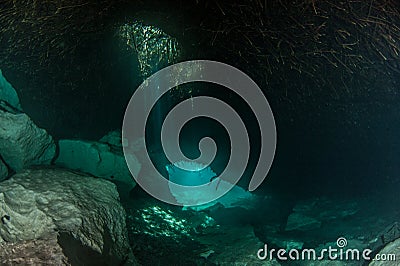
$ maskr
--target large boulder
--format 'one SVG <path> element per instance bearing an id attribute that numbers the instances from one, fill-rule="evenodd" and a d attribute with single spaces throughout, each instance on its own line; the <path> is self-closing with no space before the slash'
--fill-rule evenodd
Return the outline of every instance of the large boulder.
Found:
<path id="1" fill-rule="evenodd" d="M 122 147 L 118 147 L 104 143 L 81 140 L 59 140 L 59 155 L 55 162 L 57 165 L 91 174 L 95 176 L 107 179 L 122 185 L 125 191 L 130 191 L 136 184 L 128 168 L 122 151 Z M 133 170 L 135 170 L 134 174 L 138 174 L 140 170 L 141 166 L 140 164 L 134 155 L 130 155 L 131 165 L 135 166 Z"/>
<path id="2" fill-rule="evenodd" d="M 7 81 L 3 75 L 1 69 L 0 71 L 0 101 L 4 101 L 6 102 L 14 108 L 20 110 L 22 110 L 17 93 L 10 83 Z"/>
<path id="3" fill-rule="evenodd" d="M 15 171 L 18 171 L 32 165 L 37 165 L 50 164 L 55 154 L 56 146 L 51 136 L 43 129 L 37 127 L 27 115 L 23 113 L 11 113 L 0 109 L 0 154 L 6 164 Z"/>
<path id="4" fill-rule="evenodd" d="M 114 184 L 105 180 L 58 169 L 34 169 L 22 171 L 0 184 L 0 243 L 16 243 L 27 240 L 39 239 L 58 232 L 59 243 L 73 265 L 81 263 L 85 265 L 118 265 L 124 261 L 134 262 L 128 240 L 126 225 L 126 214 L 119 201 L 119 197 Z"/>

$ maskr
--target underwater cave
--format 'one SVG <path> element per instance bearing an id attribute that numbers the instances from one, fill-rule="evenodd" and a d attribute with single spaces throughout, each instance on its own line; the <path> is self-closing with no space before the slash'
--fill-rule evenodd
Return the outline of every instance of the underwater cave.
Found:
<path id="1" fill-rule="evenodd" d="M 0 265 L 350 265 L 400 265 L 400 25 L 400 0 L 351 1 L 313 0 L 231 0 L 144 1 L 124 0 L 2 0 L 0 7 Z"/>

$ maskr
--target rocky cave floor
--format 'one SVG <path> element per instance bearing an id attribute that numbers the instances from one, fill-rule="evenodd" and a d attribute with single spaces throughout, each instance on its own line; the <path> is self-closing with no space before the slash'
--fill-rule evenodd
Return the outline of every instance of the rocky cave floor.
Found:
<path id="1" fill-rule="evenodd" d="M 175 265 L 315 265 L 343 265 L 344 261 L 319 261 L 315 262 L 307 261 L 261 261 L 256 256 L 258 249 L 263 248 L 263 243 L 267 243 L 269 248 L 299 249 L 304 248 L 313 248 L 318 251 L 325 247 L 337 248 L 336 242 L 339 237 L 344 237 L 347 241 L 346 248 L 362 250 L 368 248 L 377 253 L 386 244 L 400 237 L 400 210 L 398 209 L 400 198 L 395 191 L 397 185 L 392 187 L 394 191 L 388 191 L 384 194 L 378 192 L 361 198 L 351 198 L 343 199 L 332 197 L 313 198 L 297 202 L 288 216 L 275 219 L 280 206 L 270 197 L 261 197 L 252 210 L 248 210 L 241 207 L 229 208 L 215 206 L 203 211 L 183 210 L 179 207 L 161 203 L 144 195 L 131 198 L 123 203 L 127 213 L 127 225 L 132 248 L 136 259 L 144 265 Z M 346 261 L 345 265 L 367 265 L 367 261 Z"/>

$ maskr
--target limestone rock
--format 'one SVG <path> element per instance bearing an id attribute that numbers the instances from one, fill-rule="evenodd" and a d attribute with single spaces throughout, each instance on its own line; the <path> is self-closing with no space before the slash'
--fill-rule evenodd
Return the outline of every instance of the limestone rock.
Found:
<path id="1" fill-rule="evenodd" d="M 57 241 L 56 235 L 51 237 L 42 239 L 22 241 L 18 243 L 0 243 L 0 265 L 6 266 L 19 265 L 56 265 L 58 266 L 71 265 L 68 261 L 68 259 L 63 252 L 61 247 Z"/>
<path id="2" fill-rule="evenodd" d="M 67 168 L 81 171 L 99 177 L 114 181 L 123 186 L 125 190 L 130 191 L 136 184 L 129 170 L 122 152 L 122 148 L 119 149 L 104 143 L 81 140 L 59 140 L 59 155 L 55 162 L 56 164 Z M 132 165 L 136 165 L 133 169 L 137 171 L 133 174 L 138 174 L 141 168 L 140 164 L 133 154 L 128 159 L 132 161 Z"/>
<path id="3" fill-rule="evenodd" d="M 0 100 L 7 102 L 10 105 L 15 108 L 19 110 L 22 110 L 17 93 L 10 83 L 7 81 L 3 75 L 1 69 L 0 71 Z"/>
<path id="4" fill-rule="evenodd" d="M 386 266 L 397 265 L 398 261 L 400 261 L 400 238 L 390 243 L 389 243 L 377 254 L 380 259 L 381 257 L 381 260 L 375 260 L 370 263 L 369 266 Z"/>
<path id="5" fill-rule="evenodd" d="M 56 147 L 52 138 L 44 129 L 38 128 L 26 114 L 22 113 L 14 114 L 0 110 L 0 154 L 7 165 L 14 170 L 17 171 L 32 165 L 37 165 L 50 164 L 54 156 Z"/>
<path id="6" fill-rule="evenodd" d="M 400 238 L 400 222 L 394 222 L 388 226 L 378 233 L 376 237 L 369 242 L 370 244 L 369 248 L 375 252 L 379 250 L 384 246 L 385 246 L 389 243 L 396 240 L 396 239 Z"/>
<path id="7" fill-rule="evenodd" d="M 217 177 L 215 172 L 210 167 L 200 163 L 184 161 L 181 161 L 165 166 L 169 176 L 169 188 L 171 193 L 179 203 L 183 205 L 185 209 L 189 209 L 199 211 L 210 208 L 218 203 L 226 208 L 240 207 L 246 209 L 250 209 L 254 208 L 257 196 L 236 185 L 232 187 L 232 184 Z M 171 183 L 187 186 L 197 186 L 207 184 L 209 185 L 204 188 L 198 188 L 198 190 L 194 192 L 172 186 Z M 211 202 L 199 205 L 195 205 L 197 204 L 209 201 L 209 199 L 216 199 Z M 228 192 L 218 199 L 219 194 L 224 191 Z"/>
<path id="8" fill-rule="evenodd" d="M 14 114 L 23 113 L 20 110 L 14 107 L 7 102 L 3 100 L 0 99 L 0 110 L 2 110 L 6 112 L 9 112 Z"/>
<path id="9" fill-rule="evenodd" d="M 111 131 L 108 133 L 103 137 L 99 140 L 99 142 L 106 143 L 110 145 L 112 145 L 118 147 L 122 147 L 122 134 L 120 130 L 114 130 L 116 131 Z"/>
<path id="10" fill-rule="evenodd" d="M 0 182 L 4 180 L 8 175 L 8 169 L 6 165 L 4 163 L 0 157 Z"/>
<path id="11" fill-rule="evenodd" d="M 33 169 L 31 170 L 23 170 L 0 184 L 0 216 L 3 220 L 0 224 L 0 243 L 16 243 L 20 241 L 36 239 L 59 232 L 63 239 L 61 242 L 64 250 L 70 253 L 69 259 L 82 262 L 89 253 L 94 264 L 96 260 L 106 262 L 110 265 L 116 265 L 132 255 L 128 241 L 125 219 L 126 215 L 119 201 L 119 197 L 114 184 L 102 179 L 76 174 L 65 170 L 55 169 Z"/>

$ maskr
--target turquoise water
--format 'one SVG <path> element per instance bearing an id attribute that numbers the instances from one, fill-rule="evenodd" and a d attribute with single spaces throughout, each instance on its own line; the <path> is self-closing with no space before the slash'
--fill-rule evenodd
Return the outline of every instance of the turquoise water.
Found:
<path id="1" fill-rule="evenodd" d="M 37 3 L 33 1 L 0 3 L 0 188 L 15 193 L 7 188 L 14 175 L 31 168 L 60 168 L 114 184 L 127 219 L 117 215 L 107 224 L 112 228 L 127 227 L 126 240 L 137 262 L 143 265 L 320 265 L 314 260 L 284 260 L 276 256 L 268 262 L 257 257 L 257 252 L 267 244 L 269 250 L 315 249 L 318 254 L 323 248 L 338 247 L 339 240 L 346 240 L 346 247 L 360 250 L 371 249 L 373 256 L 390 242 L 400 238 L 399 188 L 400 114 L 399 100 L 400 8 L 396 1 L 360 1 L 333 3 L 329 1 L 188 1 L 129 1 L 87 2 L 78 0 L 71 4 L 65 1 Z M 121 134 L 127 103 L 147 77 L 164 67 L 188 60 L 214 60 L 240 69 L 257 84 L 271 107 L 276 125 L 277 141 L 274 161 L 261 186 L 250 193 L 247 188 L 257 165 L 269 163 L 259 160 L 263 145 L 261 130 L 252 106 L 233 91 L 216 84 L 195 82 L 179 86 L 166 93 L 150 112 L 144 134 L 147 154 L 156 170 L 169 181 L 188 186 L 202 185 L 214 181 L 216 193 L 222 181 L 219 177 L 227 166 L 233 151 L 229 130 L 214 119 L 199 117 L 188 122 L 176 137 L 187 160 L 193 160 L 201 156 L 200 141 L 205 137 L 213 138 L 217 147 L 216 156 L 205 172 L 176 169 L 173 161 L 168 160 L 161 139 L 161 129 L 168 112 L 185 99 L 191 101 L 198 96 L 208 96 L 225 102 L 235 110 L 245 126 L 250 145 L 249 159 L 239 181 L 225 198 L 200 207 L 170 205 L 154 198 L 140 186 L 140 180 L 154 180 L 153 187 L 161 186 L 148 170 L 140 139 L 128 143 Z M 79 244 L 77 237 L 56 227 L 61 240 L 53 239 L 69 257 L 74 247 L 87 265 L 92 265 L 86 254 L 96 254 L 97 262 L 105 260 L 102 253 L 90 246 L 88 251 Z M 10 223 L 23 224 L 25 216 L 13 214 L 6 195 L 0 211 L 0 245 L 21 243 L 5 241 Z M 178 195 L 168 187 L 162 187 L 169 198 L 197 200 L 197 193 Z M 337 265 L 368 265 L 369 259 L 339 261 Z M 125 160 L 123 147 L 131 149 L 133 157 Z M 115 244 L 115 239 L 104 233 L 101 237 Z M 135 164 L 129 171 L 125 162 L 130 160 Z M 149 99 L 143 98 L 144 106 L 150 106 Z M 149 95 L 159 95 L 156 88 Z M 190 73 L 186 68 L 179 73 Z M 87 243 L 98 243 L 90 238 Z M 103 265 L 114 265 L 109 260 Z"/>

